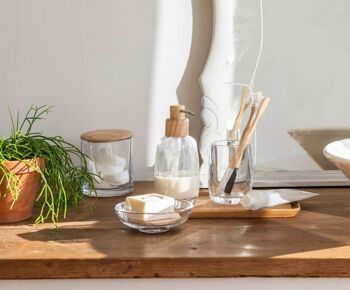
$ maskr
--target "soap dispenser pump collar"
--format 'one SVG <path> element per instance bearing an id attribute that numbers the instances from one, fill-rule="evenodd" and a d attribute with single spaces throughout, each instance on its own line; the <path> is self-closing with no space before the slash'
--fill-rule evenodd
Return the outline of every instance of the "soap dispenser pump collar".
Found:
<path id="1" fill-rule="evenodd" d="M 170 116 L 171 117 L 166 120 L 166 124 L 165 135 L 168 137 L 184 137 L 188 135 L 189 133 L 189 121 L 186 117 L 186 114 L 195 115 L 193 112 L 186 110 L 184 105 L 173 105 L 171 106 L 170 107 Z"/>

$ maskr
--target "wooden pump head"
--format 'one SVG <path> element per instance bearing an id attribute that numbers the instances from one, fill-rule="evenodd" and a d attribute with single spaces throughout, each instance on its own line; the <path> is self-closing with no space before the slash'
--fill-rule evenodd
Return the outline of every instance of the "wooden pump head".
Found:
<path id="1" fill-rule="evenodd" d="M 165 135 L 168 137 L 184 137 L 188 135 L 189 133 L 189 121 L 186 117 L 186 114 L 189 114 L 195 116 L 195 114 L 187 110 L 186 110 L 184 105 L 171 105 L 170 108 L 170 116 L 171 117 L 166 120 L 166 124 Z"/>

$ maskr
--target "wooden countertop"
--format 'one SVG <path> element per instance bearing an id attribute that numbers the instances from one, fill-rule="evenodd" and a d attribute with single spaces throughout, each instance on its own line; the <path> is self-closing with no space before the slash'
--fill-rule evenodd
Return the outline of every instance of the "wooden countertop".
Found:
<path id="1" fill-rule="evenodd" d="M 84 204 L 79 209 L 71 211 L 71 216 L 59 225 L 59 230 L 55 230 L 51 224 L 33 226 L 30 221 L 16 224 L 0 226 L 0 279 L 23 278 L 119 278 L 154 277 L 233 277 L 252 276 L 275 277 L 350 277 L 350 188 L 316 188 L 307 190 L 320 193 L 320 196 L 301 202 L 302 211 L 296 218 L 254 219 L 192 219 L 179 228 L 160 235 L 147 235 L 128 229 L 119 222 L 114 211 L 114 205 L 123 198 L 87 198 Z M 152 192 L 153 183 L 141 182 L 136 185 L 135 193 Z"/>

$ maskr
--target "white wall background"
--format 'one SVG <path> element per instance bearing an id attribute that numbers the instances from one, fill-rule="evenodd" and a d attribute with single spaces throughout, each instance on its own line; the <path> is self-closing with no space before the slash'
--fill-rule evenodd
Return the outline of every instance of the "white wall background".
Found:
<path id="1" fill-rule="evenodd" d="M 55 105 L 55 113 L 39 126 L 46 134 L 61 135 L 78 145 L 80 134 L 87 130 L 102 128 L 124 128 L 132 130 L 135 135 L 135 179 L 152 179 L 154 157 L 156 145 L 163 133 L 169 105 L 180 101 L 196 112 L 200 113 L 200 88 L 197 80 L 208 50 L 210 39 L 211 18 L 210 1 L 168 0 L 74 0 L 0 0 L 0 101 L 0 137 L 8 133 L 8 120 L 7 105 L 16 110 L 24 112 L 32 104 Z M 198 117 L 192 124 L 191 128 L 197 138 L 202 128 Z M 194 8 L 194 26 L 192 22 L 192 1 Z M 192 37 L 197 46 L 191 48 Z M 198 40 L 203 38 L 202 45 L 198 47 Z M 192 33 L 193 26 L 199 28 Z M 191 52 L 191 61 L 187 64 Z"/>
<path id="2" fill-rule="evenodd" d="M 75 144 L 79 144 L 79 135 L 86 130 L 101 128 L 127 128 L 135 132 L 135 176 L 138 180 L 152 178 L 152 168 L 156 144 L 164 132 L 164 120 L 168 114 L 168 106 L 173 103 L 182 102 L 199 115 L 201 94 L 198 82 L 199 75 L 203 68 L 210 44 L 212 20 L 210 0 L 65 0 L 0 0 L 0 99 L 3 104 L 0 108 L 0 136 L 8 133 L 7 105 L 16 110 L 25 111 L 30 104 L 46 104 L 55 106 L 55 113 L 40 126 L 46 134 L 60 134 Z M 344 126 L 350 125 L 350 116 L 348 112 L 350 83 L 347 79 L 350 74 L 350 37 L 348 36 L 350 0 L 263 0 L 265 19 L 265 42 L 261 61 L 256 78 L 256 86 L 272 98 L 271 106 L 258 130 L 258 167 L 286 170 L 317 169 L 313 162 L 286 133 L 289 128 Z M 198 139 L 202 128 L 199 116 L 191 121 L 191 133 Z"/>

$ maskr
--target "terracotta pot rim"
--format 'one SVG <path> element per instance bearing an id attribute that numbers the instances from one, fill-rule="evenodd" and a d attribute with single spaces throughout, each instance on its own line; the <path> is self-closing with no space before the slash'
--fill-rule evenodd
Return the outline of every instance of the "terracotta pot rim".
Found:
<path id="1" fill-rule="evenodd" d="M 34 163 L 36 162 L 42 170 L 44 167 L 44 158 L 42 157 L 37 157 L 35 158 L 19 160 L 12 160 L 4 161 L 3 163 L 6 168 L 12 171 L 15 171 L 16 174 L 20 174 L 32 172 L 36 171 L 31 167 L 26 163 Z"/>

